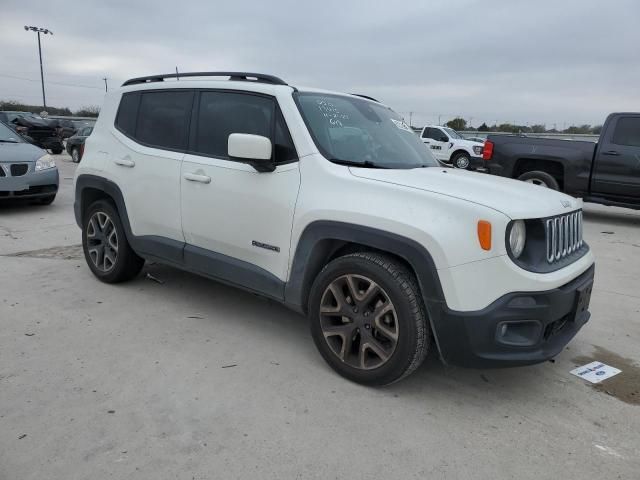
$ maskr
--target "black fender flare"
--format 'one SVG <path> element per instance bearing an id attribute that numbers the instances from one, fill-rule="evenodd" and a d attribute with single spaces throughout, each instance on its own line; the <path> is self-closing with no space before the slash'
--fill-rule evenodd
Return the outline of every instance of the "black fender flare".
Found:
<path id="1" fill-rule="evenodd" d="M 406 261 L 416 274 L 425 303 L 440 303 L 445 301 L 443 292 L 432 256 L 423 246 L 411 239 L 386 231 L 360 225 L 333 221 L 314 221 L 305 228 L 298 241 L 285 291 L 285 302 L 293 308 L 305 312 L 310 288 L 315 278 L 335 249 L 332 242 L 353 243 L 395 255 Z"/>

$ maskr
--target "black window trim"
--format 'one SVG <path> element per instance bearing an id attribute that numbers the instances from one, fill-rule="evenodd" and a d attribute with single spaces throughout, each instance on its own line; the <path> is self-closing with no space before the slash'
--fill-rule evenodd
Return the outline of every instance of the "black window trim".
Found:
<path id="1" fill-rule="evenodd" d="M 248 163 L 248 162 L 231 158 L 227 155 L 223 156 L 204 153 L 195 150 L 196 138 L 198 128 L 200 101 L 200 95 L 205 92 L 228 93 L 242 94 L 260 97 L 271 100 L 273 111 L 273 119 L 271 129 L 270 138 L 272 145 L 272 160 L 276 167 L 292 163 L 299 162 L 299 156 L 285 117 L 275 96 L 258 92 L 242 90 L 219 88 L 199 88 L 195 90 L 191 124 L 194 127 L 190 129 L 188 148 L 185 153 L 190 155 L 202 157 L 211 158 L 238 163 Z M 282 162 L 275 162 L 275 131 L 278 111 L 280 113 L 287 133 L 294 147 L 296 155 L 293 159 Z"/>
<path id="2" fill-rule="evenodd" d="M 239 163 L 248 163 L 240 160 L 235 160 L 227 156 L 218 156 L 195 151 L 195 137 L 197 132 L 201 93 L 206 92 L 236 93 L 261 97 L 270 99 L 274 105 L 272 128 L 270 138 L 273 148 L 271 156 L 275 156 L 275 131 L 278 112 L 283 120 L 286 133 L 294 146 L 295 157 L 289 160 L 281 162 L 274 162 L 276 167 L 298 162 L 299 158 L 290 128 L 275 96 L 258 92 L 224 88 L 161 88 L 130 91 L 122 94 L 114 120 L 114 127 L 127 138 L 140 145 L 151 148 L 222 160 Z M 122 98 L 128 95 L 137 95 L 139 99 L 137 104 L 135 126 L 133 136 L 137 134 L 138 119 L 142 97 L 145 93 L 162 92 L 169 91 L 188 91 L 192 93 L 191 115 L 187 118 L 186 149 L 177 149 L 144 143 L 124 131 L 116 125 L 122 104 Z"/>

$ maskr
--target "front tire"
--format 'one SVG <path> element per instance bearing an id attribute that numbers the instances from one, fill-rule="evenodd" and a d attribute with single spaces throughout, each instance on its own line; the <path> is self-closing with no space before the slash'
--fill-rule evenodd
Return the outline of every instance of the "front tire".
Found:
<path id="1" fill-rule="evenodd" d="M 51 149 L 52 153 L 57 155 L 62 153 L 63 151 L 63 149 Z"/>
<path id="2" fill-rule="evenodd" d="M 404 265 L 392 257 L 374 252 L 359 252 L 337 258 L 325 266 L 313 283 L 309 303 L 309 315 L 313 340 L 324 359 L 339 374 L 355 382 L 367 385 L 385 385 L 398 381 L 411 373 L 422 363 L 428 352 L 430 335 L 424 303 L 415 277 Z"/>
<path id="3" fill-rule="evenodd" d="M 453 164 L 455 168 L 464 169 L 468 169 L 470 165 L 470 159 L 468 154 L 461 152 L 457 154 L 456 154 L 452 160 L 452 164 Z"/>
<path id="4" fill-rule="evenodd" d="M 559 189 L 559 185 L 557 181 L 553 176 L 546 172 L 542 171 L 532 171 L 523 174 L 517 178 L 522 181 L 558 191 Z"/>
<path id="5" fill-rule="evenodd" d="M 83 221 L 82 242 L 86 262 L 93 273 L 98 279 L 106 283 L 117 283 L 126 281 L 136 276 L 144 264 L 144 260 L 136 254 L 128 243 L 124 229 L 117 210 L 109 201 L 100 200 L 93 203 L 89 208 Z"/>

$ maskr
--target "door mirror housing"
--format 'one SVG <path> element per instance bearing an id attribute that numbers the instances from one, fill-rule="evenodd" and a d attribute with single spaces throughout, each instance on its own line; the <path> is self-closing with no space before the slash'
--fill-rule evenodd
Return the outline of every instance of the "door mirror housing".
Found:
<path id="1" fill-rule="evenodd" d="M 229 135 L 228 140 L 228 156 L 233 159 L 246 162 L 255 168 L 258 172 L 269 172 L 275 170 L 275 165 L 271 159 L 273 147 L 270 139 L 264 136 L 241 133 L 234 133 Z"/>

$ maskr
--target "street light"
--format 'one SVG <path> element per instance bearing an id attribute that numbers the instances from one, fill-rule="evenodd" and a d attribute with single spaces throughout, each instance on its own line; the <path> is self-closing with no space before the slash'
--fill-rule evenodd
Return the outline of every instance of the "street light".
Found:
<path id="1" fill-rule="evenodd" d="M 36 27 L 32 26 L 24 26 L 25 31 L 32 31 L 37 33 L 38 37 L 38 46 L 40 66 L 41 78 L 42 87 L 43 105 L 45 112 L 46 110 L 46 102 L 44 82 L 43 71 L 42 59 L 41 46 L 40 34 L 49 34 L 53 35 L 53 32 L 45 28 Z"/>

